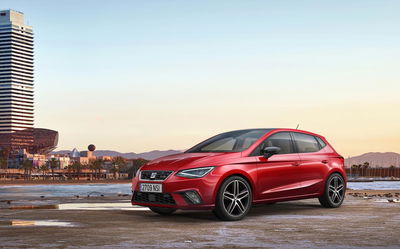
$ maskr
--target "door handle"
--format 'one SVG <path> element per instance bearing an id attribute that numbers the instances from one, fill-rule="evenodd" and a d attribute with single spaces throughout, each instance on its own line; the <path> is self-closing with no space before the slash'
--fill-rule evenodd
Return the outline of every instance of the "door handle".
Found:
<path id="1" fill-rule="evenodd" d="M 328 162 L 328 160 L 322 160 L 321 162 L 325 164 L 329 163 Z"/>
<path id="2" fill-rule="evenodd" d="M 298 162 L 293 162 L 292 165 L 295 166 L 299 166 L 301 164 Z"/>

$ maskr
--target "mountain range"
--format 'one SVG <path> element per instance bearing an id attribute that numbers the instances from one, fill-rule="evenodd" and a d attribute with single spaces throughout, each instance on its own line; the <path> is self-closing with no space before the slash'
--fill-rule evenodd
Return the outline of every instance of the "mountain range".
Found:
<path id="1" fill-rule="evenodd" d="M 345 159 L 345 164 L 347 168 L 354 164 L 362 164 L 365 162 L 369 162 L 372 168 L 376 166 L 383 167 L 389 167 L 392 165 L 396 166 L 400 166 L 400 154 L 393 152 L 371 152 L 356 156 L 350 157 Z M 130 152 L 126 153 L 122 153 L 117 151 L 109 150 L 98 150 L 94 151 L 94 156 L 110 156 L 114 157 L 119 156 L 129 159 L 133 159 L 142 158 L 148 160 L 152 160 L 157 158 L 174 154 L 180 153 L 184 150 L 174 150 L 155 150 L 147 152 L 139 153 Z M 52 154 L 67 154 L 72 152 L 69 150 L 62 150 L 58 151 L 52 152 Z"/>
<path id="2" fill-rule="evenodd" d="M 355 165 L 362 164 L 365 162 L 369 162 L 370 166 L 373 167 L 389 167 L 392 165 L 396 166 L 400 166 L 400 155 L 399 153 L 391 152 L 370 152 L 358 156 L 350 157 L 346 159 L 345 158 L 345 163 L 346 167 L 350 167 L 352 165 L 357 164 Z"/>

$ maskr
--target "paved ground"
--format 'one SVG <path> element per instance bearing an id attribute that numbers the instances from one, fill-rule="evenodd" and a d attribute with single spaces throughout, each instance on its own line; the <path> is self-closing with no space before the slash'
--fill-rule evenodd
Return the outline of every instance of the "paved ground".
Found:
<path id="1" fill-rule="evenodd" d="M 262 205 L 253 207 L 248 217 L 242 221 L 234 222 L 220 222 L 209 212 L 195 212 L 181 211 L 169 217 L 160 216 L 144 209 L 120 210 L 69 210 L 47 209 L 5 209 L 8 204 L 3 200 L 0 208 L 0 247 L 9 248 L 75 248 L 79 247 L 90 248 L 216 248 L 259 248 L 263 247 L 272 248 L 400 248 L 400 203 L 377 202 L 377 198 L 367 199 L 348 195 L 344 205 L 337 209 L 325 209 L 320 207 L 317 200 L 310 200 L 290 202 L 271 205 Z M 62 202 L 125 202 L 128 197 L 102 198 L 85 199 L 62 199 Z M 47 220 L 67 222 L 64 226 L 32 226 L 31 221 L 45 221 Z M 59 199 L 39 201 L 49 204 L 59 202 Z"/>

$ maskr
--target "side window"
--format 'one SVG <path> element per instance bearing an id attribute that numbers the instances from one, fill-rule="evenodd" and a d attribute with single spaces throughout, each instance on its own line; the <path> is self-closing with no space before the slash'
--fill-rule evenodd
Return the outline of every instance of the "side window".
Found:
<path id="1" fill-rule="evenodd" d="M 319 143 L 320 145 L 320 147 L 321 149 L 325 147 L 326 145 L 326 144 L 321 138 L 317 137 L 315 137 Z"/>
<path id="2" fill-rule="evenodd" d="M 298 153 L 303 153 L 316 152 L 320 150 L 320 148 L 318 142 L 314 136 L 301 133 L 295 133 L 297 132 L 293 133 L 296 145 L 297 145 Z"/>
<path id="3" fill-rule="evenodd" d="M 265 139 L 252 153 L 251 156 L 260 156 L 261 154 L 261 150 L 266 147 L 278 147 L 281 149 L 279 153 L 280 154 L 286 154 L 295 153 L 293 146 L 292 140 L 289 132 L 281 132 L 274 134 Z"/>

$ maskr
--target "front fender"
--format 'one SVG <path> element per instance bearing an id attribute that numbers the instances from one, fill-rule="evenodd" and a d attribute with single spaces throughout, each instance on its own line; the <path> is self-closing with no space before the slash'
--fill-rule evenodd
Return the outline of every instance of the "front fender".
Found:
<path id="1" fill-rule="evenodd" d="M 228 165 L 219 167 L 219 172 L 221 176 L 215 187 L 213 195 L 214 201 L 216 198 L 219 190 L 224 181 L 231 176 L 240 176 L 247 180 L 252 190 L 253 199 L 254 201 L 254 195 L 257 189 L 256 187 L 257 177 L 257 169 L 256 164 L 251 164 L 249 165 Z"/>

